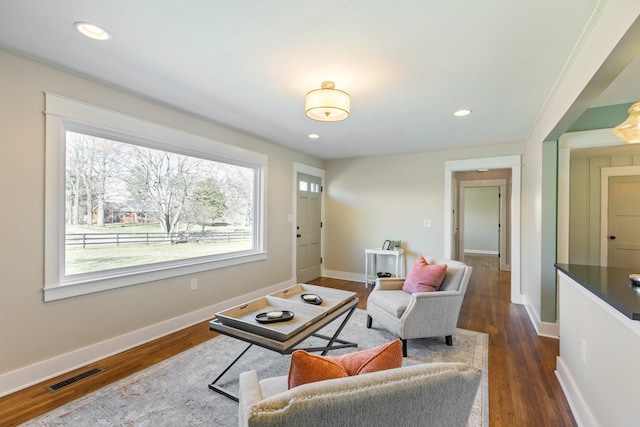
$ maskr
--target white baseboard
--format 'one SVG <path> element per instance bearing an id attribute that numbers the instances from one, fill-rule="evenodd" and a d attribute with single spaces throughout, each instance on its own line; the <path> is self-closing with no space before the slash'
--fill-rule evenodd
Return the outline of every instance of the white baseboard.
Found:
<path id="1" fill-rule="evenodd" d="M 538 335 L 555 339 L 559 339 L 559 323 L 540 322 L 539 325 Z"/>
<path id="2" fill-rule="evenodd" d="M 356 273 L 344 272 L 340 271 L 328 270 L 325 269 L 323 272 L 323 277 L 333 278 L 336 279 L 353 281 L 358 282 L 362 282 L 364 285 L 365 279 L 365 275 Z"/>
<path id="3" fill-rule="evenodd" d="M 568 368 L 559 355 L 556 359 L 556 376 L 559 382 L 570 407 L 577 424 L 581 427 L 598 427 L 599 425 L 595 419 L 578 388 Z"/>
<path id="4" fill-rule="evenodd" d="M 546 322 L 542 322 L 537 312 L 527 301 L 526 297 L 523 296 L 522 302 L 527 312 L 529 318 L 535 330 L 537 335 L 552 338 L 559 339 L 559 325 L 557 322 L 553 323 Z"/>
<path id="5" fill-rule="evenodd" d="M 463 252 L 466 254 L 477 254 L 496 255 L 496 257 L 499 253 L 498 251 L 486 250 L 466 249 L 465 248 Z"/>
<path id="6" fill-rule="evenodd" d="M 265 288 L 182 315 L 147 327 L 82 348 L 0 375 L 0 397 L 4 396 L 63 374 L 162 337 L 198 323 L 213 318 L 215 313 L 285 288 L 295 284 L 293 279 Z"/>

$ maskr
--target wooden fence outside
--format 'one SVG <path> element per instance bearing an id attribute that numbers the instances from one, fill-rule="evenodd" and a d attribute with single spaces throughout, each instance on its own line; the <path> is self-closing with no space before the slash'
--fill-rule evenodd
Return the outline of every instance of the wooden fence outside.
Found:
<path id="1" fill-rule="evenodd" d="M 123 245 L 138 244 L 148 245 L 153 244 L 175 244 L 205 242 L 220 242 L 243 241 L 251 239 L 252 233 L 248 231 L 230 231 L 228 232 L 210 232 L 200 233 L 196 232 L 188 233 L 183 232 L 177 233 L 147 232 L 148 233 L 72 233 L 66 234 L 65 242 L 66 246 L 81 246 L 85 248 L 92 246 L 112 245 L 117 246 Z"/>

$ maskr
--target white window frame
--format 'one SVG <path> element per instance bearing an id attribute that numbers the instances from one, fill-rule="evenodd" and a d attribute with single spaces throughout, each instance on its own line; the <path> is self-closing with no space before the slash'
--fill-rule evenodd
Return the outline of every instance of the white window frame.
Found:
<path id="1" fill-rule="evenodd" d="M 268 159 L 267 155 L 224 143 L 141 119 L 45 92 L 46 135 L 45 184 L 45 268 L 44 301 L 51 301 L 189 274 L 235 265 L 267 259 L 265 223 L 266 199 L 265 194 Z M 253 168 L 256 172 L 255 186 L 254 237 L 252 250 L 175 261 L 106 272 L 64 277 L 65 228 L 63 211 L 65 192 L 65 151 L 66 130 L 81 131 L 120 141 L 195 157 Z"/>

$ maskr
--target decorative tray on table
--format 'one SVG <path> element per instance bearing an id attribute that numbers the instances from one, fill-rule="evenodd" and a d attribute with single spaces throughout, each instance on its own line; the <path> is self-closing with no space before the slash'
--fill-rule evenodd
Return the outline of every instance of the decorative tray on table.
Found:
<path id="1" fill-rule="evenodd" d="M 217 322 L 227 326 L 236 328 L 265 337 L 281 341 L 287 340 L 307 327 L 312 323 L 327 315 L 353 299 L 356 294 L 352 292 L 304 284 L 299 284 L 220 312 L 216 314 Z"/>

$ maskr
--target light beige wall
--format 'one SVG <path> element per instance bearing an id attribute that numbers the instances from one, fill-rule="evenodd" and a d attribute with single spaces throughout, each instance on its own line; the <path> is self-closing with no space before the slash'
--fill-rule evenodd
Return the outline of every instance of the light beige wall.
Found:
<path id="1" fill-rule="evenodd" d="M 491 187 L 469 187 L 464 189 L 464 208 L 465 212 L 464 219 L 464 251 L 480 251 L 486 253 L 499 253 L 499 232 L 500 216 L 499 186 Z"/>
<path id="2" fill-rule="evenodd" d="M 290 280 L 292 276 L 292 224 L 287 221 L 287 215 L 292 213 L 292 187 L 293 163 L 298 162 L 321 168 L 324 162 L 150 101 L 67 71 L 0 49 L 0 169 L 2 176 L 0 187 L 2 237 L 0 251 L 0 374 L 7 372 L 128 333 L 262 288 Z M 263 153 L 269 156 L 267 183 L 267 226 L 268 260 L 200 273 L 198 291 L 190 291 L 189 278 L 181 277 L 47 303 L 43 303 L 44 161 L 44 90 L 64 96 Z"/>
<path id="3" fill-rule="evenodd" d="M 619 147 L 610 147 L 606 150 L 572 150 L 572 154 L 570 170 L 570 210 L 569 237 L 569 262 L 576 264 L 599 265 L 600 261 L 601 181 L 601 167 L 640 166 L 640 148 L 633 146 L 621 146 Z"/>
<path id="4" fill-rule="evenodd" d="M 340 273 L 345 277 L 364 274 L 364 248 L 381 246 L 385 239 L 402 240 L 402 248 L 406 250 L 407 267 L 411 267 L 419 255 L 444 256 L 444 195 L 445 161 L 522 154 L 523 144 L 487 145 L 481 148 L 334 160 L 327 161 L 326 178 L 325 269 Z M 424 219 L 431 220 L 432 227 L 423 227 Z"/>

